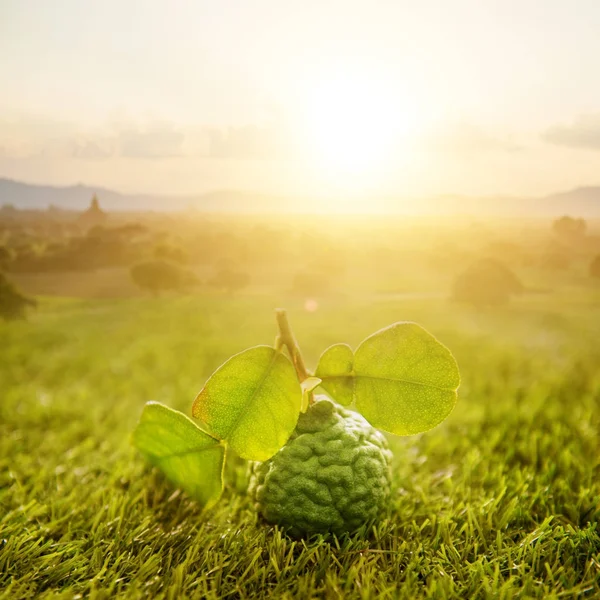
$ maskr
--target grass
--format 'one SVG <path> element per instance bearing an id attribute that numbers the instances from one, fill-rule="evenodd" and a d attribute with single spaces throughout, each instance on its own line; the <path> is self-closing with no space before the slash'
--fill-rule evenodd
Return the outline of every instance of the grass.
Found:
<path id="1" fill-rule="evenodd" d="M 362 300 L 343 297 L 323 301 L 315 313 L 304 312 L 301 301 L 285 301 L 309 366 L 330 343 L 344 341 L 354 345 L 380 327 L 405 319 L 418 321 L 453 349 L 464 379 L 457 408 L 443 425 L 422 436 L 389 439 L 395 453 L 393 500 L 381 523 L 350 538 L 293 540 L 259 521 L 245 493 L 245 464 L 237 458 L 229 463 L 223 500 L 207 514 L 143 464 L 128 439 L 145 401 L 158 400 L 189 413 L 193 398 L 211 372 L 231 354 L 252 345 L 273 342 L 275 331 L 272 309 L 284 300 L 255 294 L 227 300 L 214 296 L 177 298 L 81 301 L 46 299 L 29 321 L 0 324 L 0 598 L 463 598 L 596 598 L 600 596 L 600 306 L 589 297 L 559 298 L 533 297 L 501 310 L 478 312 L 449 305 L 443 298 Z"/>

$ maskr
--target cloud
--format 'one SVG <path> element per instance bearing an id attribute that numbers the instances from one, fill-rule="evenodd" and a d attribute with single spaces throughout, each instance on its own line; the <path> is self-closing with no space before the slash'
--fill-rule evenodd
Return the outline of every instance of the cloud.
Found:
<path id="1" fill-rule="evenodd" d="M 186 135 L 172 124 L 166 123 L 155 123 L 144 127 L 128 124 L 108 135 L 91 135 L 76 138 L 70 142 L 70 157 L 86 160 L 102 160 L 112 157 L 121 157 L 137 159 L 161 159 L 181 156 L 185 154 L 183 146 Z"/>
<path id="2" fill-rule="evenodd" d="M 431 132 L 424 137 L 425 146 L 429 149 L 443 153 L 449 153 L 463 155 L 477 155 L 483 152 L 515 153 L 523 149 L 519 144 L 515 143 L 510 135 L 499 135 L 491 133 L 477 125 L 464 121 L 458 121 L 444 126 Z"/>
<path id="3" fill-rule="evenodd" d="M 72 150 L 72 157 L 87 160 L 102 160 L 111 157 L 114 153 L 112 148 L 108 147 L 100 142 L 89 140 L 81 142 L 74 142 Z"/>
<path id="4" fill-rule="evenodd" d="M 112 156 L 136 159 L 161 159 L 179 157 L 214 158 L 225 159 L 267 159 L 276 158 L 289 153 L 291 145 L 282 130 L 271 127 L 253 126 L 220 128 L 191 126 L 184 130 L 170 123 L 162 122 L 139 127 L 131 123 L 120 123 L 109 136 L 92 135 L 72 138 L 69 155 L 73 157 L 88 160 L 101 160 Z"/>
<path id="5" fill-rule="evenodd" d="M 6 117 L 0 116 L 0 138 L 4 155 L 15 157 L 39 156 L 57 158 L 73 158 L 92 161 L 106 159 L 112 157 L 122 157 L 138 159 L 160 159 L 181 156 L 187 153 L 184 144 L 186 137 L 182 127 L 168 121 L 156 120 L 141 122 L 126 119 L 98 126 L 92 129 L 86 128 L 77 123 L 58 120 L 48 117 L 23 113 L 7 113 Z"/>
<path id="6" fill-rule="evenodd" d="M 247 159 L 266 159 L 280 157 L 289 153 L 290 147 L 284 133 L 275 127 L 246 126 L 244 127 L 230 127 L 226 129 L 211 129 L 207 130 L 209 140 L 208 155 L 212 158 Z"/>
<path id="7" fill-rule="evenodd" d="M 546 141 L 553 144 L 574 148 L 600 150 L 600 113 L 579 116 L 572 124 L 564 126 L 556 126 L 549 129 L 542 134 L 542 138 Z"/>
<path id="8" fill-rule="evenodd" d="M 117 140 L 118 149 L 121 156 L 130 158 L 154 159 L 175 157 L 182 155 L 182 146 L 185 139 L 185 135 L 171 124 L 156 124 L 149 127 L 145 130 L 141 130 L 133 128 L 121 131 L 118 135 Z"/>

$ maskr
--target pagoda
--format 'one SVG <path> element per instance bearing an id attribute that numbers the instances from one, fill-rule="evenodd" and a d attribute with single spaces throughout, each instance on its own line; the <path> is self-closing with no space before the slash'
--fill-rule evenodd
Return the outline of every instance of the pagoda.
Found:
<path id="1" fill-rule="evenodd" d="M 96 226 L 103 225 L 109 216 L 100 207 L 99 202 L 95 193 L 87 210 L 80 214 L 77 220 L 77 224 L 81 227 L 86 229 L 90 229 Z"/>

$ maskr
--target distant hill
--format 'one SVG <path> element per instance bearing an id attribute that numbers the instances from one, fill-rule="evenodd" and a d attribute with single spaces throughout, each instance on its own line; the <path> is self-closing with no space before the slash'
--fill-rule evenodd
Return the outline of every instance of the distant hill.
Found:
<path id="1" fill-rule="evenodd" d="M 476 216 L 493 215 L 497 216 L 558 217 L 564 215 L 568 215 L 587 218 L 600 218 L 600 186 L 594 187 L 583 187 L 568 191 L 540 197 L 487 197 L 479 198 L 459 196 L 445 196 L 432 199 L 428 201 L 431 211 L 443 214 L 466 214 Z"/>
<path id="2" fill-rule="evenodd" d="M 569 191 L 540 198 L 538 202 L 544 205 L 549 212 L 556 213 L 584 216 L 592 216 L 596 217 L 600 216 L 600 186 L 593 186 L 589 187 L 582 187 Z"/>
<path id="3" fill-rule="evenodd" d="M 80 185 L 61 187 L 29 184 L 0 178 L 0 206 L 8 204 L 20 209 L 44 210 L 51 206 L 62 209 L 80 211 L 87 209 L 93 196 L 97 196 L 103 209 L 109 211 L 178 211 L 192 208 L 200 211 L 215 212 L 277 212 L 281 210 L 282 198 L 246 192 L 224 190 L 189 196 L 141 194 L 124 194 L 105 188 Z"/>
<path id="4" fill-rule="evenodd" d="M 318 211 L 328 203 L 318 198 L 302 199 L 231 190 L 223 190 L 194 195 L 123 194 L 106 188 L 81 185 L 61 187 L 29 184 L 0 178 L 0 206 L 10 204 L 19 209 L 31 209 L 44 210 L 51 206 L 68 210 L 84 211 L 88 206 L 92 197 L 96 194 L 104 211 L 177 211 L 192 209 L 204 212 L 265 213 Z M 444 196 L 410 199 L 397 197 L 377 198 L 370 200 L 370 207 L 379 206 L 382 212 L 388 211 L 394 213 L 484 216 L 522 216 L 557 217 L 565 214 L 588 218 L 600 218 L 600 186 L 579 188 L 569 191 L 541 197 L 490 197 Z"/>
<path id="5" fill-rule="evenodd" d="M 88 207 L 91 199 L 95 194 L 102 198 L 102 204 L 109 209 L 116 209 L 122 204 L 126 202 L 126 196 L 105 188 L 93 188 L 82 185 L 59 187 L 27 184 L 7 179 L 0 179 L 0 205 L 10 204 L 19 209 L 46 209 L 50 206 L 70 210 L 82 211 Z"/>

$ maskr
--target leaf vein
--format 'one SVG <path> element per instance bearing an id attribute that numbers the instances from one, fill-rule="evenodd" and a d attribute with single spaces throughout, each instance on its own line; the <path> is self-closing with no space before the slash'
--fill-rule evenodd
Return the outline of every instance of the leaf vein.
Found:
<path id="1" fill-rule="evenodd" d="M 443 391 L 448 391 L 455 392 L 457 388 L 439 386 L 434 384 L 416 381 L 403 378 L 397 378 L 381 376 L 351 374 L 349 375 L 321 376 L 323 380 L 340 379 L 369 379 L 386 381 L 398 383 L 404 383 L 424 387 L 434 388 Z"/>
<path id="2" fill-rule="evenodd" d="M 210 446 L 203 448 L 193 448 L 179 452 L 170 453 L 170 454 L 161 456 L 154 454 L 158 462 L 162 462 L 163 461 L 171 458 L 182 457 L 191 454 L 198 454 L 212 450 L 213 450 L 221 446 L 221 444 L 214 444 Z"/>
<path id="3" fill-rule="evenodd" d="M 245 415 L 245 409 L 252 405 L 264 383 L 267 379 L 276 362 L 278 354 L 275 350 L 274 353 L 262 377 L 253 390 L 251 395 L 240 408 L 236 417 L 224 438 L 229 438 L 234 430 L 235 431 Z"/>

